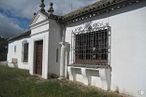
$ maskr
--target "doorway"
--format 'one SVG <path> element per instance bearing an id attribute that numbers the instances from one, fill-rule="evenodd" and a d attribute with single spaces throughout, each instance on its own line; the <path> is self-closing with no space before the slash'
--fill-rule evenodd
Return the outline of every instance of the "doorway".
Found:
<path id="1" fill-rule="evenodd" d="M 42 67 L 43 53 L 43 40 L 39 41 L 36 41 L 35 44 L 35 64 L 34 73 L 40 75 L 42 75 Z"/>

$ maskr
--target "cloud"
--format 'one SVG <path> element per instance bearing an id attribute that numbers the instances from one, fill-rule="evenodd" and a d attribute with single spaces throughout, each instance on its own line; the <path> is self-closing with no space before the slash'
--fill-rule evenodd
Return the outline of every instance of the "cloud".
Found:
<path id="1" fill-rule="evenodd" d="M 3 9 L 12 10 L 12 13 L 16 13 L 18 15 L 16 16 L 31 18 L 32 17 L 34 10 L 35 12 L 39 3 L 39 1 L 37 0 L 1 0 L 0 3 L 0 5 Z"/>
<path id="2" fill-rule="evenodd" d="M 16 32 L 27 30 L 29 29 L 29 24 L 33 16 L 33 13 L 38 11 L 41 8 L 39 8 L 41 1 L 42 0 L 0 0 L 0 36 L 2 33 L 13 34 L 19 34 Z M 46 8 L 45 6 L 46 12 L 49 8 L 49 3 L 52 2 L 54 3 L 54 8 L 55 12 L 54 14 L 58 15 L 62 15 L 68 13 L 70 13 L 69 12 L 93 3 L 97 1 L 98 0 L 45 0 L 45 2 Z"/>
<path id="3" fill-rule="evenodd" d="M 16 14 L 17 12 L 17 15 L 23 17 L 32 18 L 34 12 L 35 12 L 39 10 L 39 6 L 41 2 L 40 1 L 42 0 L 0 0 L 0 6 L 2 6 L 4 8 L 13 10 Z M 45 0 L 46 10 L 48 10 L 49 4 L 49 2 L 53 2 L 54 4 L 55 14 L 60 15 L 62 15 L 69 12 L 84 6 L 94 3 L 94 2 L 98 0 Z"/>
<path id="4" fill-rule="evenodd" d="M 14 21 L 6 17 L 1 14 L 0 15 L 0 34 L 1 36 L 12 37 L 21 33 L 23 30 L 21 27 L 14 22 L 12 22 Z"/>

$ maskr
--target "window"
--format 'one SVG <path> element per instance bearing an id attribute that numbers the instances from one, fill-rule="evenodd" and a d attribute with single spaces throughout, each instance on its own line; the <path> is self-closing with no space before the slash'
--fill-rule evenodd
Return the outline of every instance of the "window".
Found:
<path id="1" fill-rule="evenodd" d="M 24 43 L 23 46 L 24 49 L 22 50 L 24 50 L 23 55 L 23 62 L 28 62 L 28 48 L 29 44 L 28 43 Z"/>
<path id="2" fill-rule="evenodd" d="M 14 46 L 14 51 L 16 54 L 16 46 Z"/>
<path id="3" fill-rule="evenodd" d="M 76 34 L 75 37 L 75 63 L 82 64 L 107 64 L 108 56 L 108 30 L 106 29 L 101 29 L 101 30 L 85 33 Z"/>
<path id="4" fill-rule="evenodd" d="M 59 51 L 58 53 L 58 47 L 56 50 L 56 62 L 58 63 L 59 56 L 58 55 Z"/>

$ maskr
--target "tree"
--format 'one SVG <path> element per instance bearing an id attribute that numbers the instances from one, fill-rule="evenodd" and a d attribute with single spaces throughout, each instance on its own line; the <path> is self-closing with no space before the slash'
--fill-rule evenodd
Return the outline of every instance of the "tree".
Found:
<path id="1" fill-rule="evenodd" d="M 6 38 L 4 38 L 0 37 L 0 61 L 6 61 L 7 59 L 8 46 L 8 42 Z"/>

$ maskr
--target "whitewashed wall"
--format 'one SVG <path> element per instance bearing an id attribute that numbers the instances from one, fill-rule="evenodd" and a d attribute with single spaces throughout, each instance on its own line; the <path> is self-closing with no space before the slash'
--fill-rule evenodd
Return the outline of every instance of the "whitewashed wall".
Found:
<path id="1" fill-rule="evenodd" d="M 109 18 L 110 22 L 109 22 L 112 28 L 112 37 L 111 44 L 112 42 L 111 49 L 111 56 L 112 76 L 112 89 L 116 88 L 115 87 L 115 86 L 119 88 L 121 92 L 127 92 L 138 97 L 146 97 L 146 73 L 145 69 L 146 67 L 146 59 L 145 61 L 146 55 L 146 44 L 145 46 L 146 40 L 146 22 L 145 24 L 146 18 L 146 7 L 144 7 L 131 11 L 127 12 L 117 15 L 113 16 Z M 145 91 L 145 95 L 141 96 L 137 92 L 141 90 Z"/>
<path id="2" fill-rule="evenodd" d="M 30 26 L 31 30 L 31 34 L 33 35 L 38 33 L 41 32 L 45 31 L 49 29 L 48 26 L 49 28 L 48 22 L 49 24 L 48 17 L 40 12 L 38 12 L 36 16 L 35 15 Z"/>
<path id="3" fill-rule="evenodd" d="M 18 68 L 25 69 L 29 70 L 29 63 L 28 65 L 29 60 L 28 58 L 28 62 L 23 62 L 23 42 L 26 41 L 29 43 L 29 38 L 25 38 L 20 40 L 19 40 L 9 43 L 8 48 L 8 53 L 7 58 L 8 64 L 10 67 L 14 67 L 14 64 L 12 64 L 12 58 L 16 58 L 18 62 L 17 65 Z M 16 46 L 16 52 L 14 52 L 14 46 Z"/>
<path id="4" fill-rule="evenodd" d="M 49 53 L 48 62 L 49 64 L 48 69 L 49 73 L 51 73 L 55 74 L 59 76 L 60 74 L 60 49 L 61 45 L 58 43 L 61 42 L 61 28 L 60 24 L 57 23 L 56 20 L 54 20 L 50 19 L 49 22 L 50 20 L 49 25 L 49 29 L 50 27 L 49 32 Z M 56 51 L 58 47 L 58 62 L 56 62 Z"/>
<path id="5" fill-rule="evenodd" d="M 68 69 L 69 79 L 74 81 L 78 81 L 84 83 L 85 85 L 89 85 L 96 86 L 105 90 L 109 90 L 110 86 L 111 77 L 110 77 L 111 75 L 110 68 L 105 68 L 107 69 L 101 68 L 90 68 L 78 67 L 68 66 Z M 68 28 L 67 26 L 66 33 L 65 41 L 71 44 L 73 43 L 73 40 L 71 39 L 72 35 L 72 31 L 73 31 L 77 28 L 82 26 L 84 29 L 84 25 L 83 23 L 79 24 L 79 23 L 74 26 L 70 25 L 69 26 Z M 73 61 L 74 54 L 73 56 L 73 51 L 74 47 L 73 49 L 71 45 L 70 51 L 69 64 L 69 65 L 73 63 L 74 59 Z M 109 19 L 102 19 L 101 21 L 104 23 L 102 24 L 106 24 L 108 20 Z M 92 23 L 96 22 L 97 21 L 92 21 Z M 88 20 L 87 22 L 89 22 Z"/>
<path id="6" fill-rule="evenodd" d="M 112 69 L 111 84 L 111 88 L 112 90 L 119 89 L 120 92 L 127 93 L 133 95 L 137 97 L 146 97 L 146 75 L 145 77 L 146 71 L 145 73 L 146 63 L 145 59 L 146 57 L 146 44 L 145 46 L 146 38 L 146 22 L 145 24 L 146 18 L 146 8 L 144 4 L 140 4 L 136 6 L 132 6 L 111 12 L 108 14 L 102 15 L 86 21 L 71 25 L 67 25 L 65 41 L 70 43 L 71 45 L 71 31 L 80 26 L 84 26 L 82 25 L 87 22 L 92 21 L 92 23 L 97 22 L 108 23 L 111 27 L 111 65 Z M 9 44 L 8 58 L 8 62 L 11 62 L 12 57 L 13 58 L 17 58 L 18 60 L 18 67 L 21 68 L 26 69 L 30 69 L 30 73 L 33 74 L 33 68 L 34 64 L 33 60 L 34 56 L 34 42 L 38 40 L 43 40 L 43 64 L 42 77 L 47 78 L 48 71 L 49 73 L 53 73 L 59 75 L 59 67 L 60 69 L 59 63 L 60 62 L 56 63 L 56 50 L 58 47 L 60 52 L 60 48 L 59 41 L 61 41 L 61 30 L 60 25 L 53 20 L 43 22 L 41 25 L 37 25 L 37 28 L 33 27 L 31 37 L 30 39 L 24 38 L 29 41 L 29 59 L 28 64 L 24 64 L 22 61 L 22 44 L 23 38 L 22 40 L 18 40 Z M 99 75 L 101 76 L 93 76 L 91 85 L 93 85 L 98 86 L 102 88 L 106 87 L 106 83 L 105 85 L 104 82 L 109 83 L 105 81 L 110 78 L 109 77 L 105 77 L 107 72 L 101 69 L 101 71 L 99 68 Z M 86 70 L 88 68 L 77 68 L 81 70 L 81 73 L 77 74 L 76 76 L 77 80 L 83 82 L 87 85 L 87 81 Z M 43 15 L 43 17 L 39 16 L 38 19 L 34 20 L 37 23 L 46 19 Z M 69 64 L 72 64 L 72 60 L 73 56 L 71 56 L 72 47 L 71 49 L 70 47 L 70 59 Z M 144 96 L 137 93 L 141 90 L 145 92 Z M 17 49 L 15 54 L 14 52 L 14 46 L 17 45 L 16 49 Z M 68 70 L 68 73 L 71 73 L 71 70 Z M 72 79 L 71 75 L 69 79 Z M 85 78 L 84 80 L 81 78 Z M 99 82 L 99 84 L 97 83 L 95 82 Z"/>
<path id="7" fill-rule="evenodd" d="M 29 70 L 30 68 L 30 74 L 34 74 L 35 62 L 34 63 L 35 59 L 35 53 L 34 55 L 35 47 L 35 42 L 37 41 L 41 41 L 42 39 L 43 43 L 42 60 L 42 78 L 43 78 L 47 79 L 48 77 L 48 54 L 49 38 L 49 21 L 45 19 L 47 18 L 47 17 L 41 13 L 38 13 L 36 17 L 34 19 L 32 24 L 30 25 L 31 27 L 30 47 L 29 49 L 30 53 L 29 59 L 30 59 L 29 63 L 30 65 Z M 45 20 L 47 21 L 44 21 Z M 42 22 L 43 21 L 45 22 Z"/>
<path id="8" fill-rule="evenodd" d="M 42 77 L 46 79 L 48 74 L 48 36 L 49 38 L 48 34 L 49 35 L 47 31 L 43 33 L 42 33 L 32 36 L 31 35 L 30 42 L 30 49 L 29 47 L 30 53 L 30 57 L 29 55 L 30 63 L 29 61 L 30 67 L 29 66 L 30 70 L 30 74 L 34 74 L 35 63 L 34 65 L 35 62 L 34 61 L 35 56 L 34 51 L 35 50 L 34 46 L 36 41 L 44 40 L 43 41 L 43 53 L 42 60 L 43 58 L 42 63 Z"/>
<path id="9" fill-rule="evenodd" d="M 83 26 L 83 23 L 90 22 L 88 21 L 97 22 L 108 23 L 111 27 L 111 65 L 112 69 L 111 84 L 111 89 L 114 90 L 119 89 L 119 91 L 123 93 L 127 93 L 133 95 L 137 97 L 146 97 L 146 76 L 145 77 L 146 71 L 145 72 L 146 66 L 146 59 L 145 61 L 146 55 L 146 44 L 145 46 L 146 40 L 146 22 L 145 24 L 146 18 L 146 6 L 145 8 L 146 3 L 145 3 L 137 5 L 133 6 L 132 6 L 111 12 L 108 14 L 102 15 L 97 17 L 93 20 L 89 20 L 85 22 L 80 23 L 71 25 L 68 25 L 66 33 L 66 41 L 70 43 L 71 43 L 71 31 L 80 26 Z M 139 91 L 141 90 L 145 92 L 145 94 L 140 96 Z M 72 63 L 71 60 L 72 60 L 70 55 L 70 64 Z M 96 82 L 98 82 L 97 79 Z"/>
<path id="10" fill-rule="evenodd" d="M 55 20 L 49 19 L 46 20 L 45 16 L 40 13 L 39 13 L 34 20 L 31 26 L 31 30 L 32 34 L 31 32 L 30 45 L 31 43 L 30 52 L 30 65 L 31 63 L 30 68 L 30 74 L 33 74 L 35 64 L 34 63 L 34 48 L 35 50 L 34 45 L 35 41 L 42 40 L 43 40 L 43 54 L 42 71 L 42 77 L 46 79 L 48 78 L 48 74 L 54 74 L 59 75 L 60 71 L 60 67 L 59 60 L 60 59 L 58 56 L 58 62 L 56 62 L 56 51 L 58 47 L 58 55 L 60 55 L 60 47 L 59 43 L 61 40 L 61 31 L 60 24 L 58 24 Z"/>

